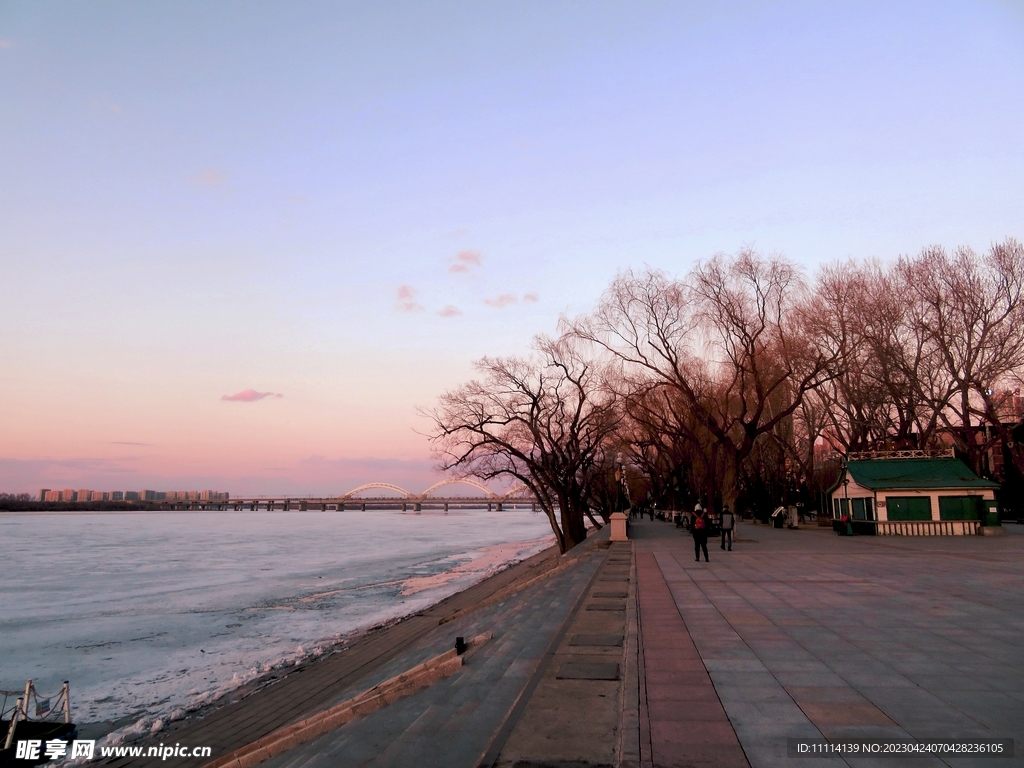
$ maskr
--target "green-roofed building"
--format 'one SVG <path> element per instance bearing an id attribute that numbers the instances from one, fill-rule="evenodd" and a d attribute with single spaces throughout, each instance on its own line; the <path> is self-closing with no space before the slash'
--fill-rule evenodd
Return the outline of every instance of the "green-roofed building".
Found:
<path id="1" fill-rule="evenodd" d="M 881 535 L 962 535 L 979 533 L 982 525 L 998 524 L 995 494 L 999 484 L 978 477 L 961 461 L 951 455 L 936 457 L 916 452 L 907 452 L 851 454 L 836 484 L 830 491 L 833 516 L 838 519 L 847 514 L 857 528 L 871 528 Z"/>

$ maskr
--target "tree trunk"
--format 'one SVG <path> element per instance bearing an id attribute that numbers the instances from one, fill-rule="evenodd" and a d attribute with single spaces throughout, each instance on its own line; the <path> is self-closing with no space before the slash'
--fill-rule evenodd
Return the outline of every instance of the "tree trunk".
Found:
<path id="1" fill-rule="evenodd" d="M 562 528 L 558 525 L 558 520 L 553 509 L 547 504 L 540 500 L 540 504 L 548 519 L 555 537 L 560 553 L 564 554 L 567 550 L 566 540 Z"/>
<path id="2" fill-rule="evenodd" d="M 575 508 L 566 495 L 559 494 L 559 502 L 561 517 L 561 526 L 565 541 L 563 553 L 574 547 L 586 539 L 586 531 L 582 511 Z"/>
<path id="3" fill-rule="evenodd" d="M 738 473 L 737 460 L 727 460 L 723 475 L 723 481 L 721 491 L 721 499 L 723 505 L 728 505 L 730 509 L 734 514 L 738 512 L 736 505 L 739 494 Z"/>

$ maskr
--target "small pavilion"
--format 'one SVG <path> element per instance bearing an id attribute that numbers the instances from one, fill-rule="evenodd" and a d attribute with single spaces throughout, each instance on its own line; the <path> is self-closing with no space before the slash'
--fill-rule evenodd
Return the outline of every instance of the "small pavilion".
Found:
<path id="1" fill-rule="evenodd" d="M 850 453 L 836 484 L 829 491 L 832 514 L 837 519 L 847 515 L 853 520 L 855 530 L 871 529 L 879 535 L 966 535 L 980 533 L 981 526 L 999 524 L 995 492 L 1000 485 L 976 475 L 949 450 L 940 452 L 908 451 Z"/>

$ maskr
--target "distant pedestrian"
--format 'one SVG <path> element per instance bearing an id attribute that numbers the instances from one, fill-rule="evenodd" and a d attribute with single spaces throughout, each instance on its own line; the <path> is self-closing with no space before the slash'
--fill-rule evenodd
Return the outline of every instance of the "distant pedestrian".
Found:
<path id="1" fill-rule="evenodd" d="M 695 554 L 695 560 L 699 563 L 701 551 L 703 551 L 705 562 L 709 562 L 709 558 L 707 544 L 710 522 L 705 510 L 698 503 L 694 510 L 694 516 L 691 525 L 691 532 L 694 540 Z"/>
<path id="2" fill-rule="evenodd" d="M 721 517 L 721 523 L 722 541 L 721 548 L 725 550 L 728 542 L 728 551 L 732 550 L 733 532 L 735 522 L 735 518 L 728 505 L 724 505 Z"/>

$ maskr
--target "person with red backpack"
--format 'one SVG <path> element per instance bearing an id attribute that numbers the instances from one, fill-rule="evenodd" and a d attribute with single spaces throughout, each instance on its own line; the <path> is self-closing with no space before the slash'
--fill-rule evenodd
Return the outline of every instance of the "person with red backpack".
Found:
<path id="1" fill-rule="evenodd" d="M 710 525 L 710 521 L 701 505 L 698 503 L 695 507 L 693 519 L 691 523 L 691 531 L 694 541 L 696 561 L 700 561 L 701 550 L 703 550 L 705 562 L 709 562 L 709 558 L 707 544 Z"/>

